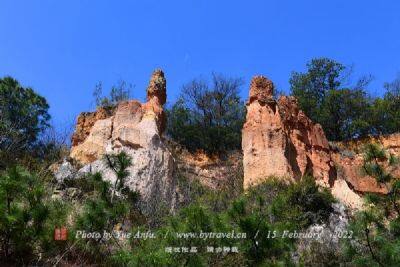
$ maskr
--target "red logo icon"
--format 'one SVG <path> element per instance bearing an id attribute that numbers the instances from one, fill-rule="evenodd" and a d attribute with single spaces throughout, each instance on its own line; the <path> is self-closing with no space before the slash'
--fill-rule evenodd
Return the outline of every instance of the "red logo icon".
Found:
<path id="1" fill-rule="evenodd" d="M 68 232 L 66 227 L 63 227 L 59 228 L 55 228 L 54 233 L 54 240 L 60 240 L 64 241 L 67 240 L 68 236 Z"/>

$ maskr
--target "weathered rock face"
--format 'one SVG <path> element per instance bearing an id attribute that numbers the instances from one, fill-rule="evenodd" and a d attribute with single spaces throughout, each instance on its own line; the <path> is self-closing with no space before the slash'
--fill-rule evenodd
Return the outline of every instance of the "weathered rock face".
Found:
<path id="1" fill-rule="evenodd" d="M 338 177 L 344 179 L 354 191 L 362 194 L 367 192 L 385 194 L 388 192 L 388 187 L 384 184 L 378 183 L 375 178 L 368 176 L 362 171 L 363 161 L 363 149 L 366 144 L 374 143 L 384 148 L 387 152 L 396 156 L 400 156 L 400 133 L 390 135 L 369 137 L 345 142 L 334 143 L 338 150 L 331 153 L 335 163 L 339 166 L 338 173 Z M 400 177 L 400 169 L 398 165 L 393 166 L 386 166 L 387 170 L 395 177 Z"/>
<path id="2" fill-rule="evenodd" d="M 364 193 L 368 192 L 373 193 L 387 194 L 387 187 L 383 184 L 378 183 L 375 178 L 365 175 L 362 170 L 363 162 L 363 155 L 359 154 L 351 157 L 343 157 L 336 155 L 332 156 L 339 167 L 338 176 L 344 179 L 355 192 Z"/>
<path id="3" fill-rule="evenodd" d="M 352 208 L 353 209 L 361 209 L 363 205 L 363 201 L 360 195 L 358 194 L 350 187 L 348 182 L 341 177 L 335 180 L 333 185 L 331 189 L 331 192 L 334 197 L 339 200 L 348 207 Z"/>
<path id="4" fill-rule="evenodd" d="M 335 144 L 340 150 L 344 150 L 351 151 L 358 154 L 362 153 L 363 149 L 366 144 L 373 143 L 378 144 L 386 149 L 390 153 L 396 155 L 400 155 L 400 133 L 394 133 L 394 134 L 375 136 L 371 136 L 359 139 L 351 140 L 350 141 L 336 142 Z"/>
<path id="5" fill-rule="evenodd" d="M 306 174 L 313 175 L 319 183 L 328 186 L 332 183 L 335 176 L 335 169 L 330 155 L 329 144 L 320 125 L 312 122 L 299 108 L 295 98 L 283 96 L 277 102 L 273 98 L 273 92 L 274 88 L 272 82 L 260 75 L 252 79 L 249 97 L 246 120 L 242 132 L 242 139 L 244 178 L 244 188 L 254 185 L 271 176 L 287 177 L 297 179 Z"/>
<path id="6" fill-rule="evenodd" d="M 132 165 L 128 170 L 130 174 L 126 182 L 129 187 L 140 192 L 142 199 L 146 204 L 146 211 L 150 213 L 155 206 L 165 201 L 170 207 L 174 205 L 173 201 L 175 182 L 172 174 L 173 170 L 173 158 L 162 140 L 161 136 L 165 126 L 165 117 L 162 105 L 166 102 L 166 82 L 162 71 L 156 70 L 152 76 L 147 91 L 147 102 L 143 104 L 136 100 L 120 102 L 110 113 L 100 109 L 92 113 L 83 113 L 79 116 L 76 131 L 73 138 L 73 145 L 69 156 L 83 166 L 78 173 L 97 172 L 103 172 L 105 178 L 113 181 L 116 177 L 107 167 L 102 157 L 105 153 L 110 154 L 125 151 L 132 159 Z"/>
<path id="7" fill-rule="evenodd" d="M 168 146 L 174 158 L 175 164 L 176 175 L 184 177 L 190 181 L 197 181 L 205 187 L 216 191 L 224 189 L 234 190 L 235 192 L 242 191 L 243 185 L 243 173 L 242 162 L 243 158 L 240 151 L 234 151 L 230 153 L 226 157 L 222 158 L 221 157 L 208 155 L 202 151 L 198 151 L 193 154 L 174 141 L 170 140 Z"/>
<path id="8" fill-rule="evenodd" d="M 73 135 L 72 138 L 72 146 L 76 146 L 84 142 L 90 133 L 94 125 L 98 120 L 102 120 L 112 116 L 113 112 L 113 108 L 110 108 L 100 107 L 97 111 L 93 112 L 84 112 L 80 114 L 77 121 L 77 125 L 76 130 Z"/>
<path id="9" fill-rule="evenodd" d="M 292 254 L 293 260 L 300 266 L 300 259 L 301 255 L 308 254 L 318 255 L 318 257 L 304 257 L 301 262 L 306 266 L 323 266 L 332 265 L 332 255 L 333 255 L 339 258 L 342 248 L 341 235 L 337 235 L 340 233 L 347 234 L 350 216 L 349 211 L 345 206 L 339 203 L 332 204 L 333 212 L 331 213 L 327 222 L 322 224 L 314 224 L 309 227 L 303 232 L 313 236 L 315 238 L 298 238 L 297 251 Z"/>
<path id="10" fill-rule="evenodd" d="M 320 125 L 312 122 L 299 108 L 295 98 L 283 96 L 277 101 L 273 99 L 274 84 L 264 77 L 258 76 L 253 78 L 250 89 L 246 121 L 243 128 L 242 135 L 243 162 L 244 174 L 244 188 L 258 184 L 270 176 L 286 177 L 290 179 L 297 179 L 306 174 L 314 176 L 319 184 L 330 188 L 333 195 L 343 203 L 352 208 L 361 209 L 363 204 L 362 195 L 366 192 L 384 194 L 388 193 L 388 186 L 377 182 L 375 178 L 367 176 L 362 172 L 363 160 L 363 147 L 369 143 L 377 143 L 393 155 L 400 156 L 400 134 L 394 134 L 385 136 L 371 137 L 334 144 L 335 150 L 330 146 Z M 387 166 L 389 172 L 396 177 L 400 177 L 400 166 Z"/>
<path id="11" fill-rule="evenodd" d="M 129 169 L 130 175 L 126 182 L 129 187 L 140 192 L 144 205 L 144 212 L 152 213 L 163 201 L 171 208 L 177 207 L 184 193 L 180 189 L 177 180 L 181 175 L 191 180 L 197 180 L 203 185 L 215 190 L 228 186 L 236 189 L 238 183 L 243 184 L 245 189 L 261 182 L 270 176 L 285 177 L 296 180 L 307 174 L 313 175 L 319 184 L 331 188 L 332 194 L 348 206 L 359 209 L 362 205 L 361 195 L 366 192 L 387 193 L 387 187 L 376 182 L 374 178 L 363 175 L 361 171 L 362 163 L 362 148 L 367 143 L 379 143 L 393 154 L 400 156 L 400 134 L 377 137 L 336 144 L 337 150 L 332 150 L 320 125 L 312 122 L 299 108 L 296 99 L 292 97 L 280 97 L 277 101 L 273 99 L 274 84 L 263 76 L 254 77 L 251 84 L 247 106 L 247 116 L 242 132 L 242 153 L 234 153 L 224 160 L 213 158 L 201 153 L 193 154 L 168 144 L 161 137 L 165 127 L 165 114 L 162 106 L 166 101 L 166 82 L 162 71 L 158 70 L 152 74 L 147 91 L 147 103 L 141 103 L 135 100 L 122 102 L 112 108 L 100 108 L 94 112 L 79 115 L 75 133 L 72 138 L 72 146 L 70 157 L 82 167 L 77 171 L 70 162 L 65 161 L 58 169 L 59 175 L 55 177 L 60 181 L 67 177 L 98 171 L 103 172 L 105 178 L 113 181 L 115 177 L 112 171 L 108 169 L 102 157 L 106 153 L 110 154 L 125 151 L 132 159 L 133 165 Z M 396 176 L 400 176 L 400 168 L 391 170 Z"/>

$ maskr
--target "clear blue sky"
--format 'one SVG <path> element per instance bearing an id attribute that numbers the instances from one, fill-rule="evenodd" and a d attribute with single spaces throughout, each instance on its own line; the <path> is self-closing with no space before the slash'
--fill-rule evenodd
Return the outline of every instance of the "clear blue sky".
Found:
<path id="1" fill-rule="evenodd" d="M 125 1 L 53 0 L 30 1 L 0 0 L 0 76 L 11 75 L 18 79 L 24 86 L 30 86 L 47 98 L 51 106 L 51 113 L 56 123 L 73 120 L 78 113 L 93 108 L 92 93 L 95 83 L 101 80 L 106 88 L 121 79 L 136 84 L 132 97 L 142 99 L 151 71 L 159 66 L 165 71 L 167 79 L 168 100 L 172 102 L 176 99 L 181 85 L 194 77 L 216 71 L 224 74 L 243 77 L 246 82 L 241 95 L 247 96 L 248 84 L 253 75 L 264 74 L 274 81 L 278 88 L 287 91 L 289 74 L 294 70 L 303 71 L 307 61 L 314 57 L 327 56 L 346 64 L 355 64 L 355 75 L 370 73 L 376 78 L 370 87 L 372 94 L 381 94 L 383 82 L 393 80 L 400 69 L 400 1 L 352 1 L 348 0 L 322 1 L 266 1 L 237 0 L 223 1 L 188 0 L 176 1 L 129 0 Z"/>

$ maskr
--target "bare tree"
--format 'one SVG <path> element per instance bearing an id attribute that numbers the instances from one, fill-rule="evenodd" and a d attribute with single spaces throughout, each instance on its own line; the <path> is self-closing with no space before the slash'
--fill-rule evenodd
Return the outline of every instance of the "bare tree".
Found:
<path id="1" fill-rule="evenodd" d="M 95 101 L 96 107 L 108 107 L 117 105 L 119 102 L 127 100 L 131 97 L 131 93 L 133 89 L 133 85 L 123 80 L 119 80 L 117 84 L 113 85 L 110 90 L 109 96 L 104 96 L 103 93 L 103 86 L 102 82 L 98 82 L 95 86 L 93 93 L 93 96 Z"/>
<path id="2" fill-rule="evenodd" d="M 389 83 L 385 83 L 384 86 L 385 90 L 386 88 L 386 93 L 392 95 L 390 96 L 400 98 L 400 73 L 398 73 L 396 79 L 393 81 Z"/>
<path id="3" fill-rule="evenodd" d="M 243 83 L 242 79 L 226 77 L 220 74 L 212 73 L 212 79 L 210 83 L 203 79 L 195 79 L 183 85 L 180 98 L 175 104 L 169 112 L 169 134 L 176 140 L 180 140 L 184 145 L 190 149 L 203 149 L 209 152 L 221 152 L 241 146 L 240 145 L 240 132 L 244 118 L 244 106 L 239 96 L 239 91 L 240 87 Z"/>

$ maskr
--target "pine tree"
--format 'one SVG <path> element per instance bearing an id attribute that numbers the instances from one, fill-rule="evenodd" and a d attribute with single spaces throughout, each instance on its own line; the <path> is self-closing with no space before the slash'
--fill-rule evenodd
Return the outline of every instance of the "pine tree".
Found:
<path id="1" fill-rule="evenodd" d="M 397 158 L 389 154 L 379 146 L 375 144 L 369 144 L 365 147 L 364 158 L 363 171 L 368 175 L 375 178 L 377 182 L 383 184 L 388 190 L 387 195 L 367 194 L 366 199 L 367 204 L 364 210 L 359 212 L 349 227 L 354 233 L 355 240 L 348 241 L 346 252 L 348 257 L 352 263 L 361 266 L 369 265 L 378 266 L 400 266 L 400 260 L 398 253 L 400 250 L 400 211 L 399 207 L 400 197 L 400 180 L 392 175 L 391 168 L 398 163 Z"/>

